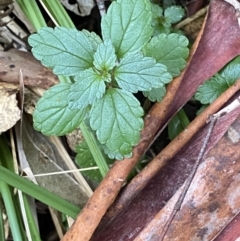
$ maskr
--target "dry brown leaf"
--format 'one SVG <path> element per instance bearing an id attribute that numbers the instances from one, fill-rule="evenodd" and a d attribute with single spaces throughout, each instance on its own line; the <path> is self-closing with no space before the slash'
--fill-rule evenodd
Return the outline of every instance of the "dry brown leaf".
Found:
<path id="1" fill-rule="evenodd" d="M 89 197 L 84 189 L 74 178 L 72 174 L 65 173 L 54 175 L 55 174 L 47 175 L 48 173 L 61 172 L 68 168 L 55 145 L 46 137 L 40 133 L 35 131 L 31 125 L 24 118 L 23 127 L 23 142 L 25 154 L 28 160 L 29 165 L 34 175 L 43 174 L 43 176 L 36 177 L 38 184 L 66 200 L 78 206 L 82 207 L 87 201 Z"/>
<path id="2" fill-rule="evenodd" d="M 0 83 L 0 133 L 6 131 L 15 125 L 16 123 L 20 118 L 20 110 L 17 105 L 16 94 L 18 91 L 18 87 L 15 85 L 7 83 Z"/>

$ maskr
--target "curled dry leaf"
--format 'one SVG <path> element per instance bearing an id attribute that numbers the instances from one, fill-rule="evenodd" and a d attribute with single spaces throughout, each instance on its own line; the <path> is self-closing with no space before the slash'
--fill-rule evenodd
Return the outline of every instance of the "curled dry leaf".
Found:
<path id="1" fill-rule="evenodd" d="M 76 14 L 81 16 L 85 16 L 90 15 L 91 11 L 94 6 L 95 5 L 93 0 L 76 0 L 76 2 L 75 4 L 71 4 L 70 5 L 69 0 L 61 0 L 61 3 L 69 10 L 75 13 Z"/>
<path id="2" fill-rule="evenodd" d="M 15 125 L 16 123 L 20 118 L 20 110 L 17 105 L 16 94 L 18 91 L 18 87 L 12 84 L 6 83 L 0 83 L 0 133 L 6 131 Z"/>

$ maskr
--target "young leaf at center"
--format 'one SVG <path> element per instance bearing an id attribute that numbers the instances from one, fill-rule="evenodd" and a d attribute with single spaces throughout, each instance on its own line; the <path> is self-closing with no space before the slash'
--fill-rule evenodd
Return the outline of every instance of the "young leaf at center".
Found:
<path id="1" fill-rule="evenodd" d="M 116 64 L 116 60 L 117 58 L 115 54 L 115 50 L 111 42 L 111 40 L 107 39 L 109 40 L 106 40 L 101 44 L 98 46 L 97 52 L 94 55 L 94 65 L 98 70 L 107 71 L 111 70 L 115 65 Z"/>
<path id="2" fill-rule="evenodd" d="M 84 108 L 80 110 L 73 110 L 69 109 L 68 105 L 68 101 L 66 97 L 69 93 L 71 84 L 62 84 L 62 83 L 52 87 L 44 93 L 41 99 L 37 102 L 36 108 L 33 115 L 34 124 L 34 128 L 39 131 L 46 135 L 56 135 L 60 136 L 69 133 L 79 126 L 83 119 L 87 110 Z"/>
<path id="3" fill-rule="evenodd" d="M 112 153 L 116 153 L 116 156 L 121 157 L 129 156 L 132 150 L 132 146 L 136 145 L 138 143 L 140 136 L 140 131 L 143 127 L 143 121 L 141 117 L 143 114 L 143 110 L 140 105 L 139 101 L 130 93 L 124 90 L 112 88 L 107 91 L 103 98 L 99 101 L 94 103 L 90 112 L 90 124 L 92 129 L 96 131 L 97 136 L 100 143 L 105 145 Z"/>
<path id="4" fill-rule="evenodd" d="M 116 69 L 114 73 L 115 78 L 118 84 L 121 88 L 134 93 L 138 91 L 149 91 L 153 88 L 157 88 L 161 87 L 165 84 L 170 82 L 172 80 L 172 76 L 167 72 L 167 67 L 161 64 L 156 63 L 155 59 L 149 57 L 145 57 L 140 54 L 133 55 L 129 55 L 125 57 L 121 60 L 119 65 Z"/>
<path id="5" fill-rule="evenodd" d="M 81 72 L 78 76 L 74 78 L 76 82 L 71 86 L 69 95 L 68 96 L 69 104 L 69 108 L 74 109 L 80 109 L 85 107 L 90 104 L 91 104 L 96 100 L 102 98 L 103 95 L 105 91 L 105 87 L 104 78 L 100 74 L 96 72 L 91 68 Z"/>

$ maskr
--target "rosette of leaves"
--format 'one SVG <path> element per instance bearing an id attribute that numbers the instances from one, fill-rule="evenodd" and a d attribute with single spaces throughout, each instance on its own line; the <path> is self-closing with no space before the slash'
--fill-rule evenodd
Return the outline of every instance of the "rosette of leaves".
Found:
<path id="1" fill-rule="evenodd" d="M 152 9 L 153 15 L 152 26 L 154 27 L 154 31 L 153 35 L 156 36 L 162 33 L 166 33 L 168 34 L 173 31 L 172 26 L 172 25 L 177 23 L 183 18 L 185 14 L 185 10 L 180 6 L 170 6 L 165 9 L 156 4 L 152 3 Z"/>
<path id="2" fill-rule="evenodd" d="M 138 143 L 140 136 L 140 132 L 143 127 L 143 117 L 144 112 L 138 100 L 133 94 L 139 91 L 146 92 L 162 88 L 172 80 L 171 67 L 169 63 L 170 57 L 182 61 L 188 52 L 186 38 L 176 34 L 162 37 L 173 41 L 175 46 L 167 48 L 171 51 L 176 50 L 176 54 L 172 55 L 166 51 L 166 46 L 159 45 L 155 51 L 164 51 L 163 55 L 152 54 L 152 42 L 151 37 L 153 33 L 151 3 L 147 0 L 117 0 L 111 4 L 101 23 L 102 33 L 102 39 L 94 33 L 86 30 L 67 29 L 63 27 L 49 28 L 43 28 L 36 34 L 31 35 L 29 39 L 33 54 L 43 65 L 53 69 L 53 74 L 73 77 L 74 83 L 60 83 L 47 90 L 37 104 L 33 116 L 35 129 L 47 135 L 63 135 L 70 132 L 80 125 L 87 115 L 90 120 L 90 127 L 95 133 L 106 154 L 113 158 L 120 159 L 131 156 L 132 147 Z M 181 69 L 183 65 L 179 66 L 174 67 L 175 71 Z M 145 52 L 142 50 L 146 46 Z"/>

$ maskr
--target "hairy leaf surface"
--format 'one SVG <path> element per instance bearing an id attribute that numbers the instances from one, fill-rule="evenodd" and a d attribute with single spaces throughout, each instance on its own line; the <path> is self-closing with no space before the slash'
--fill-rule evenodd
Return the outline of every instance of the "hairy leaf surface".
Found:
<path id="1" fill-rule="evenodd" d="M 31 35 L 29 39 L 29 44 L 33 47 L 32 52 L 35 57 L 42 62 L 42 64 L 53 69 L 54 74 L 59 75 L 71 76 L 75 76 L 81 71 L 85 69 L 89 68 L 93 66 L 93 55 L 96 50 L 96 46 L 98 41 L 96 37 L 95 39 L 93 34 L 86 31 L 81 32 L 75 29 L 67 29 L 63 27 L 57 27 L 53 29 L 48 27 L 43 28 L 36 34 Z"/>
<path id="2" fill-rule="evenodd" d="M 103 39 L 111 39 L 112 43 L 115 48 L 117 56 L 121 58 L 126 54 L 136 53 L 148 42 L 152 34 L 153 30 L 151 26 L 152 19 L 152 15 L 150 1 L 146 0 L 119 0 L 112 2 L 105 16 L 103 16 L 101 24 L 102 32 Z"/>
<path id="3" fill-rule="evenodd" d="M 136 145 L 139 140 L 140 136 L 140 131 L 143 127 L 143 121 L 141 117 L 143 114 L 143 110 L 140 105 L 139 101 L 130 93 L 124 90 L 123 90 L 113 88 L 108 90 L 104 97 L 99 101 L 94 103 L 90 112 L 90 124 L 92 129 L 96 131 L 97 137 L 101 144 L 105 144 L 106 148 L 110 150 L 112 154 L 116 157 L 123 157 L 131 155 L 132 146 Z"/>
<path id="4" fill-rule="evenodd" d="M 119 65 L 116 69 L 114 73 L 115 78 L 118 84 L 121 88 L 134 93 L 138 91 L 149 91 L 153 88 L 157 88 L 161 87 L 165 84 L 170 82 L 172 80 L 172 76 L 167 72 L 167 68 L 162 64 L 156 63 L 155 59 L 148 57 L 144 57 L 139 54 L 134 55 L 129 55 L 125 57 L 121 60 Z"/>
<path id="5" fill-rule="evenodd" d="M 117 58 L 115 54 L 115 50 L 111 42 L 111 40 L 106 40 L 101 44 L 99 45 L 97 51 L 94 55 L 94 66 L 98 69 L 104 71 L 108 71 L 112 69 L 116 64 L 116 62 Z"/>
<path id="6" fill-rule="evenodd" d="M 152 38 L 150 42 L 144 47 L 144 54 L 149 57 L 153 57 L 157 62 L 167 66 L 168 71 L 174 76 L 178 76 L 179 75 L 181 70 L 185 67 L 186 63 L 186 59 L 189 53 L 189 51 L 187 47 L 188 46 L 188 42 L 187 38 L 178 34 L 173 33 L 168 35 L 166 34 L 161 34 L 157 36 Z"/>
<path id="7" fill-rule="evenodd" d="M 85 115 L 86 111 L 85 109 L 77 110 L 71 110 L 68 106 L 68 101 L 66 97 L 69 93 L 71 84 L 59 84 L 52 87 L 44 93 L 42 97 L 38 102 L 35 110 L 33 116 L 34 124 L 34 128 L 39 131 L 46 135 L 56 135 L 60 136 L 69 133 L 79 126 Z"/>
<path id="8" fill-rule="evenodd" d="M 103 77 L 92 69 L 87 69 L 89 70 L 82 71 L 78 76 L 74 78 L 76 82 L 71 86 L 69 96 L 68 94 L 69 105 L 68 105 L 70 109 L 80 109 L 85 107 L 90 104 L 91 104 L 96 100 L 102 98 L 103 94 L 105 93 L 105 89 L 106 87 L 104 81 L 104 77 Z"/>
<path id="9" fill-rule="evenodd" d="M 93 51 L 97 51 L 97 49 L 99 45 L 100 44 L 102 43 L 102 39 L 94 32 L 90 32 L 85 29 L 84 28 L 81 32 L 86 36 L 91 43 L 92 47 L 95 50 Z"/>

